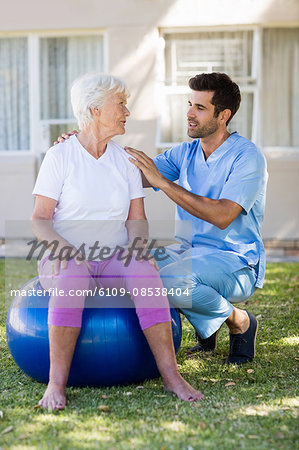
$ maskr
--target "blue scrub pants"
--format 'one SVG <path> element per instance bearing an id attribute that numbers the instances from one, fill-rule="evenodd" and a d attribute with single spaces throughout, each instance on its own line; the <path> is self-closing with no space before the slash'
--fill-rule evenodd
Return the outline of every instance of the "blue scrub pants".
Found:
<path id="1" fill-rule="evenodd" d="M 249 298 L 255 292 L 256 274 L 255 269 L 247 265 L 241 263 L 238 257 L 232 254 L 226 254 L 214 253 L 206 255 L 190 255 L 190 251 L 180 254 L 170 251 L 166 260 L 157 261 L 160 269 L 160 275 L 164 286 L 169 292 L 169 301 L 176 307 L 180 309 L 197 331 L 202 338 L 207 338 L 220 328 L 223 323 L 231 314 L 233 310 L 232 303 L 242 302 Z"/>

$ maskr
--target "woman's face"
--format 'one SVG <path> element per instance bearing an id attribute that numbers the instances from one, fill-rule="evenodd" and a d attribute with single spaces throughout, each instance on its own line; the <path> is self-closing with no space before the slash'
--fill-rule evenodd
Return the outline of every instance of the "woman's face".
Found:
<path id="1" fill-rule="evenodd" d="M 109 135 L 113 136 L 117 135 L 121 135 L 125 133 L 125 128 L 126 120 L 130 113 L 126 106 L 127 102 L 127 96 L 123 93 L 112 93 L 107 99 L 103 107 L 99 112 L 99 126 L 102 132 L 105 130 Z"/>

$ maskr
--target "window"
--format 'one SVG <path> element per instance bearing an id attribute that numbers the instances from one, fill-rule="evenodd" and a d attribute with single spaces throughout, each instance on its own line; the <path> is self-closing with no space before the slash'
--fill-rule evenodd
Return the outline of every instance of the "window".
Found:
<path id="1" fill-rule="evenodd" d="M 40 39 L 40 84 L 41 122 L 44 142 L 43 146 L 47 148 L 60 134 L 68 128 L 74 129 L 75 125 L 70 100 L 70 90 L 73 80 L 81 74 L 86 72 L 95 70 L 102 71 L 104 67 L 103 48 L 103 36 L 72 36 L 68 37 L 49 37 Z"/>
<path id="2" fill-rule="evenodd" d="M 83 34 L 64 36 L 41 36 L 31 35 L 20 38 L 0 38 L 0 91 L 2 102 L 0 102 L 0 150 L 32 150 L 40 154 L 47 149 L 61 132 L 70 130 L 76 126 L 72 111 L 70 100 L 70 88 L 73 80 L 80 75 L 88 71 L 104 71 L 104 37 L 102 33 Z"/>
<path id="3" fill-rule="evenodd" d="M 262 142 L 264 146 L 280 146 L 299 147 L 299 37 L 299 28 L 292 29 L 281 29 L 272 28 L 264 30 L 263 36 L 263 87 L 262 91 L 263 119 L 263 129 Z"/>
<path id="4" fill-rule="evenodd" d="M 239 85 L 242 93 L 242 101 L 240 110 L 230 123 L 230 129 L 237 129 L 244 136 L 251 138 L 253 131 L 253 119 L 252 114 L 256 91 L 256 66 L 254 58 L 256 53 L 254 48 L 253 29 L 243 31 L 218 31 L 191 33 L 170 33 L 164 35 L 165 43 L 165 62 L 164 97 L 163 113 L 161 119 L 161 147 L 186 140 L 186 132 L 187 128 L 186 117 L 188 105 L 188 79 L 198 73 L 215 71 L 228 73 Z"/>
<path id="5" fill-rule="evenodd" d="M 4 38 L 0 40 L 0 142 L 0 150 L 25 150 L 29 149 L 29 104 L 28 71 L 28 47 L 26 38 Z"/>
<path id="6" fill-rule="evenodd" d="M 216 71 L 225 72 L 239 85 L 242 97 L 240 109 L 229 125 L 229 131 L 236 131 L 260 145 L 269 146 L 299 146 L 299 76 L 299 29 L 272 28 L 263 30 L 257 27 L 250 29 L 214 31 L 184 32 L 165 32 L 163 36 L 164 42 L 164 70 L 162 76 L 162 96 L 161 115 L 158 130 L 158 147 L 163 148 L 188 140 L 186 117 L 188 106 L 188 79 L 199 73 Z"/>

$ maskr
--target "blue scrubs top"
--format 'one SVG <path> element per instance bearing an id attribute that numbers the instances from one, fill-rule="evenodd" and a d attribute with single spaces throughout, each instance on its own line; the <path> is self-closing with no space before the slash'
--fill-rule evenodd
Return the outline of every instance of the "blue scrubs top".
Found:
<path id="1" fill-rule="evenodd" d="M 264 213 L 267 176 L 266 164 L 264 156 L 252 142 L 235 132 L 230 135 L 226 141 L 209 156 L 206 161 L 199 140 L 195 140 L 190 143 L 183 143 L 155 157 L 154 162 L 163 176 L 172 181 L 179 180 L 179 185 L 194 194 L 214 199 L 229 199 L 239 204 L 243 209 L 239 215 L 226 229 L 222 230 L 207 222 L 193 216 L 178 205 L 176 214 L 178 221 L 189 221 L 192 225 L 192 238 L 188 232 L 188 227 L 182 225 L 176 237 L 181 243 L 179 252 L 192 246 L 192 256 L 215 253 L 226 254 L 230 253 L 238 257 L 232 259 L 234 267 L 231 267 L 232 271 L 238 270 L 247 265 L 255 267 L 257 274 L 256 287 L 262 287 L 265 273 L 265 253 L 261 235 L 261 229 Z"/>

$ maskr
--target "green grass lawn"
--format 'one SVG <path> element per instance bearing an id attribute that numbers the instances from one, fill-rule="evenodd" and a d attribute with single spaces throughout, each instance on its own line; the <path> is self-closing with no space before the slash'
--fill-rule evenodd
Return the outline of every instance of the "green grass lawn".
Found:
<path id="1" fill-rule="evenodd" d="M 225 326 L 221 329 L 215 354 L 209 353 L 188 358 L 185 352 L 194 342 L 193 330 L 186 320 L 183 321 L 183 341 L 178 357 L 181 372 L 187 380 L 205 394 L 205 400 L 194 404 L 179 401 L 174 396 L 163 391 L 160 379 L 145 382 L 141 388 L 135 385 L 110 388 L 67 388 L 68 407 L 64 412 L 49 412 L 34 408 L 46 387 L 30 379 L 18 369 L 9 353 L 5 339 L 5 323 L 7 311 L 4 298 L 4 261 L 0 261 L 1 312 L 0 317 L 0 449 L 184 449 L 188 450 L 205 448 L 216 449 L 295 449 L 298 428 L 297 415 L 299 401 L 296 390 L 297 370 L 299 359 L 297 351 L 298 339 L 297 335 L 298 311 L 296 307 L 299 287 L 299 264 L 268 264 L 264 289 L 259 291 L 245 305 L 259 318 L 259 331 L 257 341 L 257 354 L 254 362 L 241 367 L 228 367 L 223 364 L 229 345 L 228 332 Z M 21 287 L 23 282 L 35 275 L 32 267 L 15 276 L 15 288 Z M 109 406 L 108 412 L 100 410 L 101 405 Z"/>

